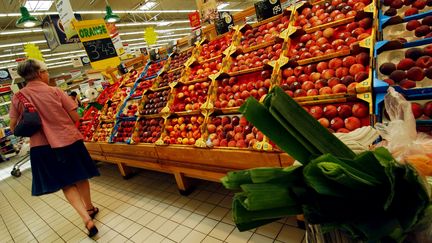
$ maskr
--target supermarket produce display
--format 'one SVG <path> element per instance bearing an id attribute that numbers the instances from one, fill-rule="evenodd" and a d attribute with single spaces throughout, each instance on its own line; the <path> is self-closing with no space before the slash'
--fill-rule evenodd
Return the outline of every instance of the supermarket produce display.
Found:
<path id="1" fill-rule="evenodd" d="M 412 107 L 417 119 L 419 131 L 431 133 L 430 104 L 432 85 L 429 81 L 430 72 L 432 39 L 423 26 L 429 25 L 431 12 L 415 3 L 413 7 L 419 9 L 419 14 L 404 15 L 404 6 L 388 6 L 387 1 L 381 2 L 366 0 L 334 0 L 302 2 L 288 8 L 281 14 L 257 23 L 236 26 L 226 33 L 215 37 L 209 35 L 192 46 L 179 48 L 165 59 L 155 61 L 149 60 L 143 68 L 131 70 L 112 86 L 108 96 L 101 100 L 102 110 L 88 110 L 79 126 L 86 139 L 86 145 L 94 159 L 116 163 L 123 176 L 127 176 L 137 167 L 161 171 L 174 174 L 179 188 L 183 192 L 189 188 L 187 177 L 217 181 L 229 171 L 259 167 L 284 167 L 292 164 L 295 157 L 287 151 L 294 141 L 282 146 L 277 136 L 270 136 L 260 131 L 260 126 L 250 122 L 239 110 L 251 96 L 262 104 L 270 91 L 278 87 L 291 97 L 320 124 L 321 128 L 333 133 L 347 133 L 363 127 L 373 126 L 376 121 L 386 121 L 383 101 L 388 87 L 393 86 L 413 103 Z M 397 11 L 391 20 L 383 13 Z M 387 28 L 395 28 L 402 33 L 392 36 L 393 30 Z M 312 133 L 318 128 L 310 127 Z"/>

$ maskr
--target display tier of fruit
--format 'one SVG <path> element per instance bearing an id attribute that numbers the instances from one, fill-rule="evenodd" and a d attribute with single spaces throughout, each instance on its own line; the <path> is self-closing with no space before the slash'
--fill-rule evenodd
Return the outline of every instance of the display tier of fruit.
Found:
<path id="1" fill-rule="evenodd" d="M 383 6 L 382 10 L 386 16 L 394 16 L 398 15 L 407 17 L 416 14 L 427 11 L 432 10 L 432 1 L 428 0 L 384 0 L 382 1 L 381 1 Z"/>
<path id="2" fill-rule="evenodd" d="M 199 62 L 203 62 L 203 61 L 217 57 L 222 55 L 223 52 L 230 46 L 232 39 L 232 32 L 230 32 L 218 38 L 207 43 L 202 44 L 200 48 L 200 53 L 198 59 Z"/>
<path id="3" fill-rule="evenodd" d="M 136 125 L 134 134 L 133 135 L 133 142 L 136 143 L 155 143 L 161 136 L 162 129 L 164 125 L 164 119 L 162 118 L 156 118 L 152 119 L 142 119 L 138 120 Z"/>
<path id="4" fill-rule="evenodd" d="M 120 85 L 120 82 L 117 82 L 105 88 L 99 95 L 97 99 L 97 102 L 100 104 L 105 104 L 107 101 L 109 99 L 114 95 L 116 90 L 117 90 Z"/>
<path id="5" fill-rule="evenodd" d="M 353 22 L 336 27 L 330 27 L 323 30 L 318 30 L 310 34 L 298 34 L 298 36 L 293 39 L 289 53 L 289 57 L 293 60 L 301 60 L 328 55 L 338 52 L 349 53 L 351 45 L 356 43 L 370 36 L 372 32 L 372 26 L 373 20 L 369 16 L 357 22 Z"/>
<path id="6" fill-rule="evenodd" d="M 167 90 L 157 91 L 148 91 L 143 99 L 139 108 L 139 111 L 140 115 L 151 115 L 160 113 L 164 107 L 168 104 L 169 96 L 172 90 L 168 89 Z"/>
<path id="7" fill-rule="evenodd" d="M 114 123 L 111 122 L 109 123 L 102 122 L 96 130 L 93 135 L 93 141 L 96 142 L 108 142 L 110 138 L 111 133 L 114 126 Z"/>
<path id="8" fill-rule="evenodd" d="M 157 80 L 157 77 L 155 78 L 144 80 L 140 80 L 139 79 L 138 84 L 136 89 L 141 90 L 144 92 L 144 90 L 151 88 Z"/>
<path id="9" fill-rule="evenodd" d="M 118 112 L 121 107 L 121 105 L 123 102 L 119 100 L 115 101 L 108 101 L 105 105 L 101 113 L 100 119 L 103 120 L 114 120 Z"/>
<path id="10" fill-rule="evenodd" d="M 114 94 L 112 98 L 111 99 L 111 100 L 116 101 L 125 99 L 130 93 L 131 91 L 131 87 L 122 87 L 118 89 L 117 89 Z"/>
<path id="11" fill-rule="evenodd" d="M 175 92 L 175 96 L 173 104 L 171 106 L 171 111 L 175 112 L 192 111 L 196 111 L 200 109 L 201 105 L 205 103 L 207 99 L 210 82 L 206 81 L 202 82 L 198 82 L 194 84 L 180 84 L 176 87 Z"/>
<path id="12" fill-rule="evenodd" d="M 386 26 L 383 30 L 383 40 L 397 40 L 403 42 L 401 43 L 411 42 L 422 39 L 432 37 L 432 14 L 421 19 L 413 19 L 403 23 Z"/>
<path id="13" fill-rule="evenodd" d="M 355 87 L 361 82 L 369 78 L 370 68 L 370 58 L 368 52 L 363 51 L 355 55 L 350 55 L 343 57 L 338 57 L 325 61 L 323 61 L 302 66 L 298 66 L 294 68 L 290 67 L 282 69 L 282 79 L 280 85 L 285 92 L 292 97 L 301 97 L 308 96 L 327 95 L 343 93 L 356 93 Z"/>
<path id="14" fill-rule="evenodd" d="M 282 43 L 276 43 L 276 44 L 258 49 L 258 50 L 238 55 L 232 59 L 231 67 L 229 72 L 234 73 L 262 67 L 270 61 L 277 60 L 282 52 Z"/>
<path id="15" fill-rule="evenodd" d="M 217 81 L 217 87 L 216 98 L 214 102 L 214 108 L 227 108 L 240 107 L 244 103 L 247 98 L 251 96 L 259 100 L 268 93 L 271 85 L 270 77 L 272 72 L 268 70 L 263 70 L 265 71 L 251 73 L 234 77 L 226 78 Z"/>
<path id="16" fill-rule="evenodd" d="M 244 49 L 252 48 L 255 46 L 267 43 L 273 42 L 275 38 L 283 31 L 288 28 L 289 22 L 289 16 L 283 16 L 280 18 L 275 20 L 268 23 L 262 24 L 253 28 L 244 30 L 241 40 L 241 48 Z"/>
<path id="17" fill-rule="evenodd" d="M 189 81 L 204 79 L 213 74 L 215 74 L 221 70 L 222 68 L 222 57 L 218 57 L 220 58 L 213 59 L 200 64 L 197 64 L 190 67 L 189 74 Z"/>
<path id="18" fill-rule="evenodd" d="M 305 110 L 309 112 L 314 118 L 318 120 L 320 124 L 327 128 L 332 132 L 347 133 L 361 127 L 370 125 L 370 115 L 369 106 L 364 102 L 353 102 L 330 104 L 316 105 L 308 106 L 304 106 Z"/>
<path id="19" fill-rule="evenodd" d="M 168 86 L 171 83 L 177 81 L 179 81 L 182 76 L 183 69 L 178 69 L 171 72 L 165 73 L 161 76 L 157 86 L 159 88 Z"/>
<path id="20" fill-rule="evenodd" d="M 177 68 L 183 67 L 183 64 L 190 58 L 192 54 L 192 50 L 189 50 L 176 54 L 171 57 L 170 66 L 169 70 L 179 69 Z"/>
<path id="21" fill-rule="evenodd" d="M 131 138 L 132 134 L 134 131 L 134 129 L 136 121 L 134 120 L 132 121 L 118 121 L 117 128 L 117 129 L 112 140 L 112 142 L 122 142 L 127 143 L 130 138 Z"/>
<path id="22" fill-rule="evenodd" d="M 419 87 L 432 87 L 432 45 L 417 47 L 407 49 L 391 50 L 379 54 L 377 58 L 377 65 L 379 68 L 379 73 L 378 77 L 389 85 L 398 85 L 406 89 L 409 89 Z"/>
<path id="23" fill-rule="evenodd" d="M 138 115 L 138 109 L 140 101 L 140 99 L 131 99 L 127 100 L 123 107 L 123 109 L 121 113 L 118 115 L 121 117 L 133 117 Z"/>
<path id="24" fill-rule="evenodd" d="M 263 141 L 264 135 L 260 132 L 243 117 L 236 115 L 231 116 L 218 116 L 210 118 L 210 119 L 207 125 L 207 129 L 208 137 L 207 142 L 208 146 L 223 147 L 252 148 L 258 142 Z"/>
<path id="25" fill-rule="evenodd" d="M 352 0 L 348 1 L 338 0 L 333 0 L 331 1 L 324 1 L 313 5 L 305 4 L 304 7 L 300 8 L 296 16 L 294 24 L 295 26 L 299 26 L 306 30 L 326 24 L 327 25 L 331 23 L 337 22 L 349 19 L 354 19 L 358 12 L 363 11 L 365 7 L 371 3 L 371 0 Z"/>
<path id="26" fill-rule="evenodd" d="M 128 86 L 133 86 L 133 85 L 136 81 L 138 77 L 141 72 L 138 72 L 137 70 L 133 70 L 131 71 L 127 74 L 125 75 L 125 79 L 123 83 L 123 85 Z"/>
<path id="27" fill-rule="evenodd" d="M 166 62 L 166 60 L 164 60 L 160 61 L 151 63 L 143 79 L 146 79 L 155 75 L 163 68 Z"/>
<path id="28" fill-rule="evenodd" d="M 162 136 L 164 144 L 175 144 L 190 145 L 194 145 L 197 140 L 201 138 L 202 134 L 202 130 L 204 122 L 204 116 L 200 115 L 194 116 L 183 116 L 176 118 L 169 118 L 166 123 L 163 135 Z"/>

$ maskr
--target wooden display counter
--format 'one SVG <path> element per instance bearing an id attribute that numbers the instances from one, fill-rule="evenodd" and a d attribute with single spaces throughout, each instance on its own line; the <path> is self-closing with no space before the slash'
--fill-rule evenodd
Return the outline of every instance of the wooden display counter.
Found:
<path id="1" fill-rule="evenodd" d="M 261 167 L 285 167 L 293 164 L 293 159 L 285 153 L 275 152 L 261 152 L 248 150 L 232 149 L 209 149 L 178 145 L 162 146 L 158 146 L 150 144 L 137 145 L 98 143 L 85 143 L 92 159 L 117 164 L 121 175 L 125 178 L 130 177 L 133 173 L 133 168 L 140 168 L 173 174 L 176 180 L 180 193 L 185 194 L 190 191 L 191 185 L 187 178 L 195 178 L 218 182 L 228 171 L 239 170 Z"/>

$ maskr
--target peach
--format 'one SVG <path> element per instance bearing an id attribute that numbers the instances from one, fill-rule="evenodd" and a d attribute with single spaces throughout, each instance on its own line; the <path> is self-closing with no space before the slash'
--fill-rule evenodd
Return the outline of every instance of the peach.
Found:
<path id="1" fill-rule="evenodd" d="M 347 87 L 343 84 L 336 84 L 336 85 L 332 87 L 332 90 L 334 94 L 341 93 L 346 93 L 347 91 Z"/>
<path id="2" fill-rule="evenodd" d="M 328 86 L 331 88 L 333 88 L 335 85 L 340 84 L 340 80 L 341 79 L 334 77 L 328 80 Z"/>
<path id="3" fill-rule="evenodd" d="M 414 15 L 419 13 L 418 9 L 416 8 L 410 7 L 412 8 L 408 8 L 404 13 L 405 16 L 409 16 Z"/>
<path id="4" fill-rule="evenodd" d="M 364 118 L 368 116 L 369 114 L 369 110 L 367 106 L 365 104 L 361 103 L 355 103 L 352 108 L 352 112 L 353 116 L 357 117 L 358 118 Z"/>
<path id="5" fill-rule="evenodd" d="M 365 52 L 362 52 L 356 55 L 356 62 L 359 64 L 361 64 L 365 66 L 369 65 L 370 57 L 369 59 L 369 54 Z"/>
<path id="6" fill-rule="evenodd" d="M 328 85 L 327 80 L 323 79 L 320 79 L 316 81 L 315 84 L 315 89 L 320 89 L 327 86 Z"/>
<path id="7" fill-rule="evenodd" d="M 336 133 L 348 133 L 351 131 L 345 128 L 341 128 L 337 130 Z"/>
<path id="8" fill-rule="evenodd" d="M 334 58 L 330 60 L 328 64 L 328 67 L 332 69 L 336 69 L 342 66 L 343 63 L 341 59 L 339 58 Z"/>
<path id="9" fill-rule="evenodd" d="M 328 38 L 330 38 L 334 35 L 335 31 L 333 28 L 326 28 L 323 32 L 323 37 Z"/>
<path id="10" fill-rule="evenodd" d="M 423 56 L 419 58 L 416 62 L 416 66 L 422 68 L 428 68 L 432 66 L 432 57 L 427 56 Z"/>
<path id="11" fill-rule="evenodd" d="M 329 79 L 335 76 L 335 71 L 332 69 L 327 69 L 322 72 L 322 76 L 323 78 L 328 80 Z"/>
<path id="12" fill-rule="evenodd" d="M 330 128 L 335 131 L 337 131 L 339 129 L 344 127 L 344 120 L 343 122 L 342 118 L 338 117 L 333 117 L 335 118 L 331 119 L 330 124 Z"/>
<path id="13" fill-rule="evenodd" d="M 415 81 L 420 81 L 424 79 L 425 75 L 423 69 L 419 67 L 413 67 L 407 71 L 407 75 L 406 75 L 408 79 Z"/>
<path id="14" fill-rule="evenodd" d="M 337 109 L 339 117 L 344 118 L 346 118 L 352 115 L 352 110 L 351 106 L 347 105 L 343 104 L 345 105 L 340 105 Z"/>
<path id="15" fill-rule="evenodd" d="M 349 76 L 349 69 L 346 67 L 341 67 L 337 68 L 335 73 L 336 75 L 336 77 L 341 78 L 348 76 Z"/>
<path id="16" fill-rule="evenodd" d="M 415 88 L 416 86 L 416 82 L 415 82 L 411 80 L 405 79 L 399 82 L 399 86 L 404 87 L 402 88 L 408 89 Z"/>
<path id="17" fill-rule="evenodd" d="M 392 8 L 398 9 L 402 8 L 403 4 L 403 1 L 401 0 L 393 0 L 390 5 Z"/>
<path id="18" fill-rule="evenodd" d="M 406 78 L 406 72 L 402 70 L 396 70 L 392 72 L 389 76 L 389 78 L 395 81 L 395 82 L 399 82 Z"/>
<path id="19" fill-rule="evenodd" d="M 328 65 L 327 62 L 321 62 L 317 64 L 317 68 L 316 66 L 318 72 L 323 73 L 324 71 L 324 70 L 328 69 Z"/>
<path id="20" fill-rule="evenodd" d="M 368 73 L 364 71 L 362 71 L 355 74 L 355 82 L 358 82 L 359 83 L 365 80 L 369 77 Z"/>
<path id="21" fill-rule="evenodd" d="M 365 18 L 359 21 L 359 26 L 363 28 L 364 29 L 368 29 L 372 27 L 373 21 L 371 18 L 367 17 L 368 18 Z"/>
<path id="22" fill-rule="evenodd" d="M 310 108 L 309 113 L 316 119 L 320 119 L 323 115 L 323 109 L 319 106 L 314 106 Z"/>
<path id="23" fill-rule="evenodd" d="M 338 112 L 336 106 L 332 105 L 329 105 L 325 106 L 323 110 L 324 114 L 323 114 L 325 118 L 331 119 L 337 116 L 338 114 Z"/>
<path id="24" fill-rule="evenodd" d="M 306 81 L 301 85 L 303 86 L 301 86 L 303 90 L 307 91 L 311 89 L 314 89 L 315 87 L 314 83 L 311 81 Z"/>
<path id="25" fill-rule="evenodd" d="M 416 65 L 416 62 L 413 62 L 415 61 L 409 58 L 405 58 L 401 60 L 397 65 L 397 69 L 402 70 L 408 70 Z"/>
<path id="26" fill-rule="evenodd" d="M 352 56 L 348 56 L 346 57 L 342 60 L 344 67 L 348 67 L 348 68 L 355 64 L 356 64 L 356 58 Z"/>
<path id="27" fill-rule="evenodd" d="M 355 64 L 351 66 L 349 72 L 350 74 L 354 76 L 357 73 L 365 71 L 365 69 L 364 65 L 360 64 Z"/>
<path id="28" fill-rule="evenodd" d="M 416 28 L 421 26 L 422 24 L 417 20 L 412 20 L 408 21 L 406 25 L 406 29 L 409 31 L 414 31 Z"/>
<path id="29" fill-rule="evenodd" d="M 355 130 L 361 127 L 361 122 L 359 118 L 355 117 L 349 117 L 344 120 L 344 122 L 345 128 L 351 131 Z"/>
<path id="30" fill-rule="evenodd" d="M 310 89 L 308 90 L 306 95 L 309 96 L 315 96 L 319 95 L 319 93 L 318 89 L 312 88 L 314 89 Z"/>
<path id="31" fill-rule="evenodd" d="M 319 89 L 319 94 L 322 95 L 332 94 L 333 93 L 331 88 L 329 87 L 323 87 Z"/>
<path id="32" fill-rule="evenodd" d="M 321 118 L 319 119 L 318 120 L 318 121 L 323 127 L 328 128 L 330 125 L 330 123 L 328 119 L 326 118 Z"/>
<path id="33" fill-rule="evenodd" d="M 426 0 L 416 0 L 412 5 L 413 8 L 416 8 L 420 10 L 424 9 L 426 5 Z"/>

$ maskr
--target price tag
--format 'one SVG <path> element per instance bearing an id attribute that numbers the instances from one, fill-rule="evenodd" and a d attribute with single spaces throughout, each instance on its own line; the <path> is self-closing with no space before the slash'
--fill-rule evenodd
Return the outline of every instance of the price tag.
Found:
<path id="1" fill-rule="evenodd" d="M 282 14 L 283 10 L 281 5 L 280 0 L 262 0 L 254 4 L 258 21 L 262 21 L 277 15 Z"/>
<path id="2" fill-rule="evenodd" d="M 113 43 L 112 44 L 111 38 L 103 38 L 105 39 L 101 39 L 90 41 L 84 42 L 82 43 L 89 57 L 91 62 L 94 62 L 117 56 L 116 50 Z"/>

